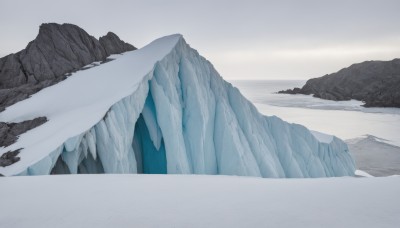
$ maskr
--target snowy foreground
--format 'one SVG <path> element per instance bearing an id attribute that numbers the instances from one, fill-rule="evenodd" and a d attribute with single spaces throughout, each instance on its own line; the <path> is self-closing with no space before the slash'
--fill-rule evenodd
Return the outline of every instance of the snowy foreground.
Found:
<path id="1" fill-rule="evenodd" d="M 295 179 L 268 179 L 249 177 L 223 176 L 169 175 L 110 175 L 73 175 L 0 178 L 0 227 L 66 227 L 70 228 L 87 227 L 288 227 L 399 227 L 400 223 L 400 177 L 396 176 L 381 178 L 349 178 Z"/>

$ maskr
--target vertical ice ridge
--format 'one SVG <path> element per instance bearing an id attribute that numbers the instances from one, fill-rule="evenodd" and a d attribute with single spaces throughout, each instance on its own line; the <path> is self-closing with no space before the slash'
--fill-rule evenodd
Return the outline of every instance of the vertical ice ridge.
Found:
<path id="1" fill-rule="evenodd" d="M 354 175 L 354 162 L 348 152 L 346 144 L 335 136 L 331 143 L 324 143 L 317 140 L 308 129 L 300 125 L 287 123 L 276 117 L 262 116 L 253 105 L 242 96 L 238 90 L 222 79 L 210 63 L 187 45 L 182 37 L 171 52 L 161 60 L 155 63 L 153 70 L 144 78 L 136 91 L 113 105 L 104 118 L 89 130 L 68 140 L 50 155 L 30 167 L 22 175 L 49 174 L 58 162 L 67 166 L 71 173 L 97 171 L 109 173 L 165 172 L 173 174 L 217 174 L 272 177 L 316 177 Z M 63 161 L 57 160 L 60 155 Z"/>

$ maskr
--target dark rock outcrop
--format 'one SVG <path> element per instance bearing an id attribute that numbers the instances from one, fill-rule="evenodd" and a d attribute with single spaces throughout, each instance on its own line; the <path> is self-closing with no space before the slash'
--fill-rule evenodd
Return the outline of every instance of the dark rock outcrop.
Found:
<path id="1" fill-rule="evenodd" d="M 13 164 L 19 161 L 20 159 L 20 157 L 17 157 L 21 149 L 17 149 L 19 150 L 9 151 L 5 153 L 0 156 L 0 167 L 5 167 Z M 1 176 L 3 176 L 2 174 Z"/>
<path id="2" fill-rule="evenodd" d="M 115 34 L 110 32 L 99 41 L 77 26 L 70 24 L 61 24 L 50 23 L 40 25 L 39 33 L 35 40 L 31 41 L 25 49 L 17 53 L 0 58 L 0 111 L 13 104 L 28 97 L 34 93 L 44 88 L 52 85 L 66 78 L 66 74 L 78 70 L 84 66 L 96 61 L 105 61 L 110 54 L 117 54 L 128 51 L 135 50 L 135 47 L 120 40 Z"/>
<path id="3" fill-rule="evenodd" d="M 296 88 L 278 92 L 278 93 L 295 94 L 313 94 L 314 97 L 325 99 L 338 101 L 354 99 L 364 101 L 366 107 L 400 107 L 400 59 L 395 59 L 391 61 L 367 61 L 362 63 L 354 64 L 337 72 L 318 78 L 309 79 L 302 88 Z"/>
<path id="4" fill-rule="evenodd" d="M 32 120 L 29 120 L 18 123 L 10 123 L 0 122 L 0 147 L 6 147 L 16 142 L 19 136 L 20 135 L 36 127 L 41 125 L 47 121 L 47 117 L 39 117 Z M 0 166 L 3 167 L 11 165 L 19 161 L 21 157 L 17 157 L 21 149 L 18 149 L 13 151 L 9 151 L 1 155 L 0 160 Z"/>
<path id="5" fill-rule="evenodd" d="M 10 123 L 0 122 L 0 147 L 6 147 L 14 143 L 15 143 L 18 138 L 19 135 L 24 133 L 36 127 L 41 125 L 46 122 L 47 122 L 47 118 L 45 117 L 39 117 L 32 120 L 29 120 L 18 123 Z"/>

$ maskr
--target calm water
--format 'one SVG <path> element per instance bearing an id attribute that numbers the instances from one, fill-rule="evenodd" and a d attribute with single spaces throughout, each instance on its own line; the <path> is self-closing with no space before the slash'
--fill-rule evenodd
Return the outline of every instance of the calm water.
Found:
<path id="1" fill-rule="evenodd" d="M 347 139 L 359 137 L 365 135 L 371 135 L 388 140 L 388 143 L 395 145 L 400 146 L 400 108 L 365 108 L 360 106 L 362 102 L 353 100 L 339 102 L 324 100 L 305 95 L 298 95 L 276 94 L 274 92 L 285 89 L 304 86 L 305 81 L 299 81 L 289 80 L 283 81 L 269 80 L 263 81 L 229 81 L 241 91 L 243 95 L 253 102 L 260 112 L 268 116 L 275 115 L 289 122 L 301 124 L 313 130 L 319 131 L 335 135 L 343 139 Z"/>

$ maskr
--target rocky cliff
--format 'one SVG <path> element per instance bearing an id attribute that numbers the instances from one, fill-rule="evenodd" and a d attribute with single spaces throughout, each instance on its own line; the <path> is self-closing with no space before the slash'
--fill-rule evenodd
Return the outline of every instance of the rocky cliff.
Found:
<path id="1" fill-rule="evenodd" d="M 395 59 L 391 61 L 368 61 L 352 65 L 337 72 L 318 78 L 309 79 L 302 88 L 296 88 L 283 91 L 279 91 L 279 93 L 298 94 L 314 94 L 314 97 L 331 100 L 347 100 L 354 99 L 364 101 L 366 107 L 400 107 L 400 59 Z"/>
<path id="2" fill-rule="evenodd" d="M 98 40 L 76 25 L 48 23 L 40 26 L 39 33 L 35 40 L 31 41 L 24 50 L 14 54 L 11 54 L 0 59 L 0 111 L 13 104 L 28 97 L 34 93 L 44 88 L 54 84 L 65 78 L 67 73 L 73 72 L 92 62 L 99 61 L 105 61 L 108 56 L 112 54 L 118 54 L 136 49 L 135 47 L 119 39 L 118 36 L 110 32 Z"/>

